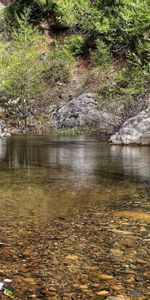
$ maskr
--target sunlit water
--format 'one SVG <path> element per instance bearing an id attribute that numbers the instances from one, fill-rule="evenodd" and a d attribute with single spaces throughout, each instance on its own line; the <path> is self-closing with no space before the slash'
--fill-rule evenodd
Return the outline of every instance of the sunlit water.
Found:
<path id="1" fill-rule="evenodd" d="M 50 218 L 56 215 L 73 214 L 78 209 L 83 209 L 87 206 L 97 205 L 101 209 L 108 209 L 106 210 L 118 209 L 122 210 L 130 208 L 131 209 L 148 210 L 150 206 L 149 200 L 150 188 L 150 147 L 143 147 L 115 146 L 100 142 L 92 138 L 79 137 L 75 138 L 39 136 L 16 136 L 6 139 L 0 139 L 0 200 L 1 214 L 7 213 L 8 217 L 21 216 L 28 218 L 28 214 L 32 213 L 35 218 Z"/>

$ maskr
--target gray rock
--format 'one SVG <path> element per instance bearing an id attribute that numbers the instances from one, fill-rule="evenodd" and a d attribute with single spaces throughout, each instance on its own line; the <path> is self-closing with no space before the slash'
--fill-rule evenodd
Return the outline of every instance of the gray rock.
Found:
<path id="1" fill-rule="evenodd" d="M 4 120 L 0 119 L 0 138 L 10 136 L 9 132 L 8 131 L 5 123 Z"/>
<path id="2" fill-rule="evenodd" d="M 12 118 L 17 119 L 17 118 L 21 120 L 22 119 L 29 119 L 29 120 L 33 119 L 36 114 L 36 110 L 34 109 L 33 109 L 32 105 L 34 101 L 32 100 L 31 99 L 29 104 L 28 101 L 24 100 L 23 102 L 20 98 L 15 98 L 17 99 L 10 99 L 5 105 L 5 109 L 7 116 Z"/>
<path id="3" fill-rule="evenodd" d="M 114 144 L 133 144 L 150 145 L 150 105 L 146 110 L 141 112 L 137 115 L 134 117 L 129 119 L 125 122 L 120 130 L 114 135 L 110 138 L 110 141 Z"/>
<path id="4" fill-rule="evenodd" d="M 140 292 L 135 290 L 131 290 L 133 291 L 130 291 L 130 295 L 133 297 L 138 298 L 143 298 L 143 294 Z"/>
<path id="5" fill-rule="evenodd" d="M 100 112 L 99 106 L 95 99 L 93 98 L 97 95 L 88 93 L 84 93 L 78 97 L 73 99 L 69 102 L 61 107 L 57 107 L 53 106 L 54 107 L 50 108 L 49 113 L 52 119 L 52 124 L 55 129 L 66 128 L 91 128 L 102 129 L 110 131 L 112 131 L 115 126 L 118 126 L 120 119 L 112 114 L 101 111 Z"/>

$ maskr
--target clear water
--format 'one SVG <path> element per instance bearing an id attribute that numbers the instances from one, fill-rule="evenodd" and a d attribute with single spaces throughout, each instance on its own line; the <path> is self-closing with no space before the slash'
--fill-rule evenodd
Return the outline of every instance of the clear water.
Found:
<path id="1" fill-rule="evenodd" d="M 0 139 L 0 245 L 0 280 L 12 277 L 18 296 L 16 300 L 33 298 L 46 300 L 51 299 L 86 299 L 99 299 L 99 292 L 104 291 L 111 296 L 121 295 L 129 297 L 123 299 L 150 299 L 150 275 L 149 271 L 150 241 L 150 147 L 127 147 L 115 146 L 99 142 L 95 139 L 86 137 L 74 138 L 39 136 L 14 136 L 8 139 Z M 111 275 L 112 280 L 108 280 L 107 275 Z M 106 276 L 105 281 L 100 278 Z"/>
<path id="2" fill-rule="evenodd" d="M 145 209 L 149 206 L 148 202 L 150 189 L 150 147 L 140 147 L 118 146 L 110 145 L 107 143 L 102 143 L 92 138 L 82 137 L 73 138 L 42 136 L 14 136 L 8 139 L 0 139 L 0 200 L 1 212 L 7 211 L 7 214 L 23 215 L 27 217 L 30 210 L 39 218 L 51 217 L 54 215 L 72 213 L 79 207 L 83 208 L 87 206 L 95 204 L 102 208 L 116 208 L 123 207 L 130 202 L 130 209 L 134 208 L 134 202 L 140 199 L 138 206 L 139 209 Z"/>

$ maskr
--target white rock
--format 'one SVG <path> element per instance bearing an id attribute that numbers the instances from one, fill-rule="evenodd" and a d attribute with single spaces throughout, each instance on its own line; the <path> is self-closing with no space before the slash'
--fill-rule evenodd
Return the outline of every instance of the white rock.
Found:
<path id="1" fill-rule="evenodd" d="M 5 123 L 4 120 L 0 119 L 0 138 L 6 137 L 11 135 L 9 133 L 8 131 Z"/>
<path id="2" fill-rule="evenodd" d="M 110 141 L 114 144 L 124 144 L 128 145 L 129 144 L 133 144 L 150 145 L 150 105 L 146 110 L 141 112 L 136 116 L 127 120 L 123 125 L 121 129 L 114 135 L 110 138 Z"/>

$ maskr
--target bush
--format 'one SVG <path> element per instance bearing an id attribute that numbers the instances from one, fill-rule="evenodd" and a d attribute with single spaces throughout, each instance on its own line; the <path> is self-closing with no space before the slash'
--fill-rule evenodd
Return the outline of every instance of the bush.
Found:
<path id="1" fill-rule="evenodd" d="M 82 35 L 78 34 L 74 34 L 72 35 L 71 35 L 65 38 L 65 48 L 72 53 L 73 56 L 77 57 L 83 54 L 84 38 Z"/>
<path id="2" fill-rule="evenodd" d="M 44 83 L 43 79 L 41 75 L 43 69 L 43 65 L 42 60 L 39 58 L 43 51 L 43 38 L 28 22 L 29 13 L 27 10 L 24 15 L 21 15 L 21 18 L 17 17 L 17 21 L 19 25 L 19 30 L 14 30 L 12 34 L 12 40 L 8 42 L 1 37 L 0 44 L 0 75 L 1 79 L 0 86 L 0 90 L 8 96 L 11 97 L 18 97 L 18 96 L 22 99 L 29 99 L 38 93 L 42 91 L 44 87 Z"/>
<path id="3" fill-rule="evenodd" d="M 91 60 L 94 64 L 95 65 L 99 65 L 106 66 L 110 63 L 111 59 L 111 56 L 108 48 L 104 42 L 98 39 L 97 38 L 96 45 L 96 49 L 95 51 L 91 51 Z"/>
<path id="4" fill-rule="evenodd" d="M 150 18 L 150 9 L 149 0 L 144 0 L 140 1 L 136 0 L 99 0 L 95 1 L 85 0 L 47 0 L 27 1 L 19 0 L 6 11 L 15 28 L 19 28 L 13 35 L 13 40 L 9 43 L 1 39 L 0 74 L 2 80 L 0 84 L 0 88 L 8 94 L 13 95 L 19 94 L 23 97 L 33 96 L 43 90 L 48 84 L 52 87 L 56 83 L 60 81 L 64 83 L 68 81 L 74 58 L 84 54 L 89 55 L 94 66 L 93 71 L 94 75 L 89 79 L 96 81 L 95 77 L 102 81 L 101 86 L 106 86 L 102 94 L 109 93 L 112 95 L 136 95 L 148 90 L 149 80 L 150 42 L 150 32 L 149 28 Z M 30 22 L 37 20 L 40 14 L 39 20 L 47 20 L 50 27 L 56 35 L 55 37 L 62 36 L 61 41 L 49 50 L 42 49 L 44 43 L 40 34 L 28 23 L 23 25 L 27 30 L 21 29 L 21 24 L 14 17 L 16 13 L 19 15 L 25 7 L 31 7 L 31 14 L 29 17 Z M 112 73 L 110 65 L 115 58 L 119 62 L 116 66 L 121 62 L 124 66 L 120 72 Z M 116 79 L 108 81 L 108 84 L 105 83 L 105 77 L 109 77 L 109 69 Z M 104 73 L 104 79 L 97 74 Z"/>
<path id="5" fill-rule="evenodd" d="M 30 13 L 27 9 L 24 14 L 19 17 L 17 16 L 18 29 L 13 31 L 12 35 L 12 39 L 8 42 L 4 40 L 1 35 L 0 46 L 0 75 L 1 79 L 0 86 L 0 92 L 4 94 L 8 97 L 18 97 L 23 100 L 28 100 L 32 98 L 45 90 L 48 84 L 54 84 L 58 81 L 66 82 L 69 77 L 71 68 L 71 64 L 73 61 L 72 55 L 70 53 L 67 49 L 58 47 L 57 45 L 49 51 L 48 44 L 45 40 L 43 36 L 34 28 L 29 24 L 29 19 Z"/>
<path id="6" fill-rule="evenodd" d="M 47 54 L 47 57 L 45 61 L 45 67 L 44 65 L 43 75 L 44 79 L 48 84 L 52 85 L 58 82 L 66 83 L 69 80 L 71 71 L 73 66 L 74 60 L 72 54 L 64 47 L 60 47 L 57 43 L 54 48 Z"/>
<path id="7" fill-rule="evenodd" d="M 32 19 L 47 18 L 48 22 L 54 24 L 59 28 L 66 27 L 70 29 L 75 34 L 84 34 L 85 38 L 92 38 L 95 45 L 95 40 L 98 38 L 108 46 L 114 56 L 126 56 L 129 50 L 134 53 L 139 42 L 145 47 L 145 38 L 149 35 L 150 9 L 149 0 L 144 0 L 140 1 L 136 0 L 124 0 L 120 1 L 116 0 L 103 0 L 99 1 L 81 0 L 43 0 L 31 1 L 27 0 L 25 1 L 21 0 L 14 3 L 8 10 L 9 16 L 8 20 L 11 20 L 11 13 L 14 21 L 14 12 L 21 13 L 24 7 L 31 7 L 32 11 Z"/>

